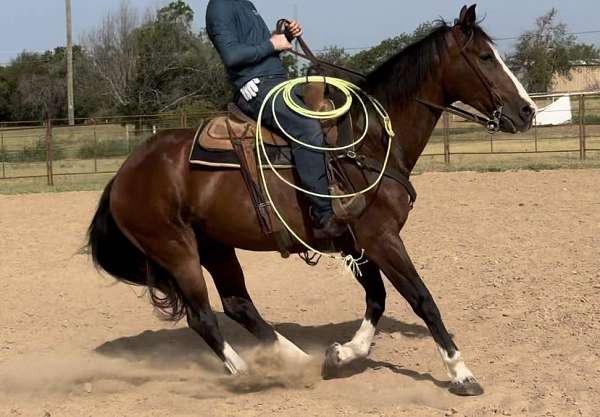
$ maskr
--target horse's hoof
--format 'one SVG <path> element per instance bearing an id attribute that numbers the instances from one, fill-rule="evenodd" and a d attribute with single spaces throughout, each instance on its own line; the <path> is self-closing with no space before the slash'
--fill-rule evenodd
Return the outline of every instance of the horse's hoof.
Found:
<path id="1" fill-rule="evenodd" d="M 342 346 L 338 343 L 334 343 L 333 345 L 328 348 L 325 354 L 325 359 L 322 366 L 321 372 L 322 378 L 326 380 L 335 378 L 340 368 L 341 364 L 341 360 L 339 356 L 339 348 Z"/>
<path id="2" fill-rule="evenodd" d="M 484 394 L 484 389 L 478 382 L 475 378 L 468 378 L 460 382 L 454 381 L 450 384 L 449 391 L 453 394 L 460 396 L 478 396 Z"/>

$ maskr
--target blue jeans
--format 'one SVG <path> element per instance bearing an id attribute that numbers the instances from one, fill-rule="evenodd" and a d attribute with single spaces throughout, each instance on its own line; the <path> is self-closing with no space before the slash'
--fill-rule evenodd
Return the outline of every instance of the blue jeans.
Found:
<path id="1" fill-rule="evenodd" d="M 327 177 L 324 153 L 308 149 L 290 140 L 291 150 L 297 172 L 303 187 L 309 191 L 320 194 L 329 195 L 329 182 Z M 290 135 L 305 143 L 315 146 L 324 146 L 324 138 L 321 126 L 318 120 L 307 118 L 296 113 L 289 109 L 280 96 L 275 101 L 275 110 L 280 124 Z M 248 102 L 240 95 L 236 103 L 242 111 L 256 120 L 263 102 L 271 89 L 287 79 L 284 78 L 261 78 L 257 97 Z M 313 216 L 319 225 L 325 224 L 333 214 L 330 200 L 311 196 L 307 196 L 311 204 Z M 271 108 L 272 104 L 270 100 L 263 114 L 263 125 L 277 133 L 281 133 L 275 122 Z M 303 103 L 302 97 L 298 92 L 298 87 L 292 97 L 299 103 Z"/>

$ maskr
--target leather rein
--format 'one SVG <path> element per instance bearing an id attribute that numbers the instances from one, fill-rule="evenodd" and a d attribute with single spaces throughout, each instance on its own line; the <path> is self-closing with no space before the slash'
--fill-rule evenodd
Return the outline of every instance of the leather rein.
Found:
<path id="1" fill-rule="evenodd" d="M 419 98 L 415 99 L 420 103 L 428 107 L 444 112 L 444 111 L 480 125 L 484 126 L 490 134 L 499 133 L 504 104 L 501 98 L 494 89 L 493 85 L 483 73 L 478 65 L 476 65 L 466 52 L 466 50 L 474 38 L 474 32 L 472 31 L 468 40 L 462 47 L 460 51 L 461 55 L 479 79 L 489 95 L 495 107 L 491 117 L 486 117 L 452 105 L 443 106 Z M 305 42 L 302 37 L 298 37 L 297 40 L 303 52 L 292 50 L 288 52 L 311 62 L 317 69 L 324 67 L 343 72 L 366 81 L 367 77 L 361 73 L 342 66 L 330 63 L 317 58 Z M 290 22 L 286 19 L 280 19 L 277 23 L 276 33 L 285 34 L 290 42 L 294 39 L 287 31 L 287 26 Z M 455 26 L 451 31 L 455 43 L 460 46 L 461 44 L 456 33 Z"/>
<path id="2" fill-rule="evenodd" d="M 339 65 L 334 64 L 320 59 L 315 55 L 301 36 L 296 38 L 299 45 L 303 52 L 299 52 L 295 50 L 289 50 L 287 52 L 311 62 L 317 70 L 318 68 L 326 67 L 338 71 L 343 72 L 347 74 L 361 79 L 362 80 L 366 80 L 367 78 L 364 74 Z M 276 33 L 285 35 L 290 43 L 295 39 L 288 33 L 287 26 L 291 22 L 286 19 L 281 19 L 277 22 L 276 29 Z"/>
<path id="3" fill-rule="evenodd" d="M 493 83 L 488 79 L 477 64 L 469 56 L 465 51 L 473 40 L 475 31 L 472 31 L 468 40 L 462 47 L 460 51 L 462 57 L 477 76 L 488 93 L 495 108 L 491 118 L 485 117 L 479 115 L 457 107 L 452 105 L 444 106 L 438 105 L 421 99 L 417 99 L 418 102 L 436 110 L 444 111 L 486 127 L 489 133 L 492 134 L 499 132 L 503 111 L 504 104 L 501 98 L 493 87 Z M 460 42 L 456 33 L 455 27 L 450 30 L 456 44 L 460 46 Z"/>
<path id="4" fill-rule="evenodd" d="M 502 99 L 495 90 L 492 83 L 466 52 L 468 47 L 474 39 L 475 32 L 472 31 L 468 40 L 460 49 L 460 54 L 479 79 L 489 95 L 495 107 L 491 117 L 485 117 L 451 105 L 443 106 L 417 98 L 418 102 L 426 106 L 440 111 L 449 113 L 483 126 L 492 134 L 499 132 L 504 105 Z M 365 75 L 345 67 L 327 62 L 317 58 L 302 38 L 298 36 L 297 40 L 303 52 L 292 50 L 288 52 L 311 62 L 317 69 L 326 67 L 364 80 L 368 79 Z M 360 168 L 376 172 L 380 172 L 384 169 L 376 160 L 351 152 L 347 154 L 337 155 L 335 159 L 348 159 L 354 161 Z M 416 191 L 409 180 L 409 175 L 396 169 L 391 172 L 386 172 L 385 176 L 395 180 L 402 184 L 409 193 L 411 207 L 417 197 Z M 285 34 L 290 43 L 294 38 L 288 32 L 287 27 L 289 20 L 281 19 L 277 22 L 276 34 Z M 455 26 L 451 31 L 455 43 L 460 46 L 461 44 L 457 35 Z"/>

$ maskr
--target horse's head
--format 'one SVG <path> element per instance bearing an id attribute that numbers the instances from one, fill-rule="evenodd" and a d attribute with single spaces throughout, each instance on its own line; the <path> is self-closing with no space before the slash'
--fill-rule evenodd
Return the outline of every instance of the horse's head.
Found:
<path id="1" fill-rule="evenodd" d="M 452 101 L 460 101 L 473 107 L 487 116 L 494 119 L 494 114 L 500 118 L 500 130 L 511 133 L 526 131 L 531 127 L 536 110 L 535 104 L 521 84 L 505 63 L 491 40 L 477 24 L 475 5 L 468 8 L 463 6 L 459 18 L 447 34 L 448 54 L 449 62 L 444 73 L 444 88 Z"/>

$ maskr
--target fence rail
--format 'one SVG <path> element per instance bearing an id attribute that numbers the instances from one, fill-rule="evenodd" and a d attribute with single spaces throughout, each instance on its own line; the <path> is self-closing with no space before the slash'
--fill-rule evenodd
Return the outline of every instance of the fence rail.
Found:
<path id="1" fill-rule="evenodd" d="M 68 126 L 66 120 L 57 119 L 44 122 L 35 121 L 23 122 L 0 122 L 0 180 L 31 178 L 46 178 L 48 185 L 53 185 L 55 177 L 107 174 L 116 172 L 129 153 L 139 144 L 158 131 L 171 128 L 183 128 L 197 126 L 205 120 L 224 113 L 182 113 L 103 117 L 93 119 L 77 119 L 75 126 Z M 458 163 L 463 163 L 466 157 L 475 162 L 478 158 L 505 157 L 539 158 L 544 155 L 552 157 L 559 155 L 570 160 L 584 161 L 590 158 L 600 158 L 600 93 L 570 95 L 572 114 L 571 123 L 555 126 L 536 126 L 528 132 L 514 135 L 503 134 L 491 135 L 479 126 L 459 120 L 448 114 L 444 114 L 434 131 L 421 159 L 422 162 L 433 161 L 439 165 L 451 166 Z M 544 107 L 558 97 L 554 95 L 538 96 L 533 97 L 540 107 Z"/>

